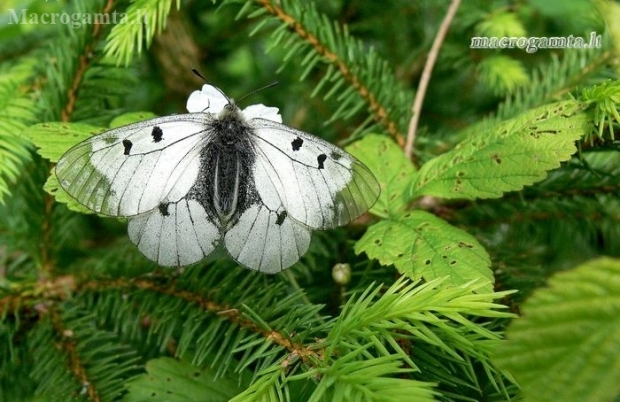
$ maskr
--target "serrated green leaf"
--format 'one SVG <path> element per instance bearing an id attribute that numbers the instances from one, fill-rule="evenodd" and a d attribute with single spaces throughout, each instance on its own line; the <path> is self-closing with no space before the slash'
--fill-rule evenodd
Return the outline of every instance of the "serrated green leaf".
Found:
<path id="1" fill-rule="evenodd" d="M 53 168 L 51 173 L 43 187 L 44 190 L 55 198 L 56 201 L 62 203 L 66 204 L 67 208 L 74 211 L 85 214 L 91 214 L 95 213 L 84 206 L 71 196 L 61 187 L 59 183 L 56 175 Z"/>
<path id="2" fill-rule="evenodd" d="M 572 101 L 559 102 L 532 110 L 517 118 L 506 121 L 461 142 L 454 150 L 433 159 L 422 166 L 411 189 L 412 198 L 428 195 L 449 199 L 458 198 L 468 199 L 500 197 L 504 192 L 519 190 L 545 178 L 547 171 L 558 167 L 561 161 L 567 161 L 576 150 L 574 142 L 591 129 L 591 118 L 584 110 L 588 103 Z"/>
<path id="3" fill-rule="evenodd" d="M 146 365 L 146 373 L 135 378 L 126 384 L 128 391 L 123 400 L 127 402 L 156 401 L 180 402 L 201 401 L 227 401 L 242 391 L 236 380 L 225 378 L 215 378 L 215 371 L 208 368 L 201 369 L 183 361 L 167 357 L 150 360 Z"/>
<path id="4" fill-rule="evenodd" d="M 34 143 L 38 149 L 38 153 L 43 157 L 48 159 L 52 162 L 57 162 L 64 153 L 70 148 L 76 144 L 105 130 L 99 127 L 80 123 L 70 123 L 52 122 L 33 125 L 24 131 L 24 136 Z M 44 186 L 44 190 L 55 197 L 56 201 L 66 204 L 69 209 L 81 213 L 93 213 L 83 206 L 67 193 L 62 188 L 59 184 L 57 178 L 53 169 Z"/>
<path id="5" fill-rule="evenodd" d="M 126 113 L 116 117 L 111 121 L 110 125 L 110 129 L 111 129 L 138 122 L 154 118 L 158 116 L 151 112 L 141 111 L 143 112 L 136 112 Z"/>
<path id="6" fill-rule="evenodd" d="M 473 236 L 462 230 L 427 212 L 417 210 L 404 213 L 394 219 L 382 221 L 369 227 L 365 234 L 355 245 L 356 254 L 364 252 L 371 258 L 377 259 L 383 265 L 393 264 L 401 273 L 413 279 L 423 278 L 428 281 L 438 278 L 449 277 L 449 281 L 444 281 L 443 284 L 458 286 L 475 280 L 489 282 L 487 286 L 479 288 L 479 292 L 493 292 L 493 274 L 490 268 L 491 262 L 486 251 Z"/>
<path id="7" fill-rule="evenodd" d="M 95 126 L 79 123 L 48 122 L 34 125 L 24 130 L 23 135 L 37 146 L 39 155 L 53 162 L 57 162 L 66 151 L 75 144 L 103 131 L 104 129 Z"/>
<path id="8" fill-rule="evenodd" d="M 404 155 L 403 151 L 390 139 L 386 136 L 371 134 L 348 146 L 346 150 L 365 164 L 373 173 L 380 184 L 381 194 L 370 212 L 381 217 L 387 217 L 401 212 L 405 207 L 408 200 L 406 194 L 415 173 L 415 169 L 413 165 Z"/>
<path id="9" fill-rule="evenodd" d="M 522 307 L 523 316 L 515 320 L 507 330 L 507 341 L 503 342 L 493 359 L 497 365 L 513 374 L 521 387 L 525 400 L 546 401 L 611 401 L 620 394 L 620 368 L 618 357 L 620 353 L 620 259 L 601 258 L 589 262 L 571 271 L 558 274 L 550 279 L 548 288 L 537 290 Z"/>

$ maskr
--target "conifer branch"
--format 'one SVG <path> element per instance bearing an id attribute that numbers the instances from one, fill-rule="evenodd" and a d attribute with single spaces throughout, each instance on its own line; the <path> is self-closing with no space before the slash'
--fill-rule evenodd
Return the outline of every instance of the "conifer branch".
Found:
<path id="1" fill-rule="evenodd" d="M 53 270 L 53 263 L 50 256 L 50 252 L 52 245 L 52 225 L 51 220 L 52 212 L 55 201 L 51 195 L 47 194 L 44 199 L 43 213 L 46 218 L 42 222 L 42 241 L 40 245 L 40 249 L 41 267 L 43 271 L 48 274 Z"/>
<path id="2" fill-rule="evenodd" d="M 25 57 L 9 69 L 4 69 L 0 79 L 0 205 L 4 204 L 6 196 L 11 195 L 13 188 L 9 185 L 17 182 L 27 162 L 31 160 L 31 145 L 18 135 L 25 127 L 38 121 L 40 114 L 39 106 L 31 97 L 32 91 L 37 90 L 40 83 L 38 79 L 34 78 L 36 66 L 40 62 L 32 57 Z"/>
<path id="3" fill-rule="evenodd" d="M 82 386 L 91 400 L 97 402 L 101 402 L 101 398 L 91 382 L 76 346 L 76 341 L 72 339 L 74 335 L 72 331 L 64 327 L 60 313 L 54 305 L 47 311 L 50 314 L 53 328 L 59 341 L 57 345 L 63 353 L 67 355 L 69 368 L 71 372 Z"/>
<path id="4" fill-rule="evenodd" d="M 582 82 L 606 65 L 616 66 L 620 65 L 620 56 L 609 50 L 605 50 L 597 56 L 587 62 L 583 68 L 579 70 L 579 73 L 572 77 L 565 87 L 555 93 L 553 98 L 559 98 L 569 93 Z"/>
<path id="5" fill-rule="evenodd" d="M 342 75 L 350 82 L 352 86 L 368 104 L 370 109 L 373 113 L 375 120 L 383 125 L 391 136 L 397 140 L 402 142 L 403 136 L 395 122 L 389 118 L 389 115 L 386 109 L 378 100 L 375 94 L 372 93 L 348 67 L 347 63 L 336 54 L 323 45 L 319 39 L 314 35 L 306 30 L 304 26 L 295 19 L 292 15 L 288 14 L 280 7 L 275 5 L 269 0 L 258 0 L 259 4 L 270 13 L 290 27 L 298 36 L 307 42 L 314 48 L 316 52 L 338 68 Z"/>
<path id="6" fill-rule="evenodd" d="M 26 308 L 37 302 L 58 301 L 66 300 L 76 289 L 75 277 L 69 275 L 65 275 L 46 280 L 39 281 L 32 286 L 24 286 L 17 289 L 12 293 L 1 298 L 0 301 L 0 315 L 15 314 L 22 308 Z"/>
<path id="7" fill-rule="evenodd" d="M 159 285 L 152 281 L 144 279 L 139 279 L 134 281 L 130 281 L 122 283 L 114 282 L 121 287 L 134 287 L 138 289 L 151 291 L 175 297 L 183 300 L 189 303 L 199 306 L 205 310 L 226 318 L 231 322 L 255 333 L 259 333 L 267 340 L 269 340 L 302 358 L 305 362 L 310 356 L 319 357 L 316 352 L 300 344 L 293 343 L 282 334 L 273 330 L 264 330 L 241 314 L 238 309 L 209 300 L 198 294 L 187 290 L 177 288 L 173 285 L 163 286 Z M 99 282 L 89 282 L 83 286 L 84 289 L 99 288 Z"/>
<path id="8" fill-rule="evenodd" d="M 96 45 L 100 37 L 102 30 L 100 23 L 96 21 L 93 26 L 90 42 L 85 45 L 81 55 L 78 57 L 78 65 L 69 88 L 67 95 L 67 102 L 61 112 L 61 119 L 64 123 L 70 121 L 74 110 L 77 99 L 77 94 L 81 85 L 88 67 L 90 66 Z M 114 0 L 108 0 L 102 12 L 104 14 L 109 14 L 114 5 Z"/>
<path id="9" fill-rule="evenodd" d="M 100 291 L 116 289 L 134 289 L 145 290 L 177 298 L 200 307 L 205 311 L 213 313 L 220 317 L 224 317 L 229 321 L 252 332 L 259 334 L 264 338 L 282 347 L 300 358 L 305 362 L 310 358 L 320 358 L 320 354 L 310 348 L 298 343 L 293 342 L 281 333 L 277 331 L 263 329 L 251 320 L 247 318 L 236 308 L 207 299 L 197 293 L 176 287 L 172 284 L 163 286 L 150 279 L 140 278 L 129 279 L 125 278 L 103 281 L 95 281 L 91 280 L 81 283 L 74 276 L 62 276 L 54 279 L 41 282 L 36 285 L 34 289 L 24 289 L 19 293 L 6 296 L 0 299 L 0 313 L 5 314 L 17 314 L 20 309 L 28 308 L 36 303 L 64 301 L 69 297 L 88 291 Z"/>

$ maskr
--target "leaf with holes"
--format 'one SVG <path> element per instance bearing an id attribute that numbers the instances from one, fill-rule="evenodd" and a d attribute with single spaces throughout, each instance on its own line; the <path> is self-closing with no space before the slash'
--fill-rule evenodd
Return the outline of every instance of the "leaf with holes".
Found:
<path id="1" fill-rule="evenodd" d="M 94 214 L 94 212 L 81 204 L 67 193 L 60 185 L 56 176 L 53 169 L 51 173 L 48 177 L 43 187 L 44 190 L 49 194 L 53 196 L 56 201 L 60 203 L 65 204 L 67 208 L 73 211 L 85 214 Z"/>
<path id="2" fill-rule="evenodd" d="M 79 142 L 91 137 L 99 133 L 105 129 L 83 123 L 71 123 L 51 122 L 38 124 L 31 126 L 23 132 L 23 135 L 33 143 L 38 149 L 38 153 L 43 157 L 53 162 L 57 162 L 60 157 L 65 153 L 67 149 Z"/>
<path id="3" fill-rule="evenodd" d="M 490 268 L 491 262 L 486 251 L 473 236 L 462 230 L 427 212 L 418 210 L 404 213 L 391 220 L 385 220 L 371 226 L 356 244 L 355 249 L 356 254 L 364 252 L 370 257 L 376 259 L 383 265 L 393 264 L 401 273 L 413 279 L 423 278 L 428 281 L 443 277 L 450 278 L 442 283 L 457 286 L 476 280 L 489 283 L 479 292 L 493 292 L 493 274 Z"/>
<path id="4" fill-rule="evenodd" d="M 373 173 L 380 183 L 381 191 L 379 198 L 371 210 L 371 213 L 384 218 L 400 212 L 404 209 L 408 202 L 407 191 L 415 174 L 415 167 L 404 155 L 403 151 L 389 138 L 384 135 L 369 135 L 347 147 L 347 151 L 364 163 Z"/>
<path id="5" fill-rule="evenodd" d="M 522 389 L 524 400 L 553 401 L 611 401 L 620 394 L 620 366 L 618 358 L 620 354 L 620 259 L 601 258 L 589 262 L 573 270 L 555 275 L 549 282 L 549 287 L 535 292 L 522 307 L 522 317 L 515 320 L 507 330 L 507 341 L 503 342 L 493 359 L 497 365 L 513 374 Z"/>
<path id="6" fill-rule="evenodd" d="M 43 157 L 53 162 L 57 162 L 60 157 L 65 153 L 68 148 L 105 130 L 105 129 L 87 124 L 77 123 L 70 123 L 53 122 L 34 125 L 24 132 L 25 136 L 38 147 L 38 153 Z M 71 197 L 59 184 L 53 168 L 52 173 L 48 178 L 44 186 L 44 190 L 53 196 L 57 202 L 64 203 L 70 209 L 74 211 L 86 214 L 94 213 Z M 136 112 L 120 115 L 111 122 L 110 127 L 115 127 L 153 116 L 153 114 L 148 112 Z"/>
<path id="7" fill-rule="evenodd" d="M 411 189 L 412 198 L 427 195 L 450 199 L 459 198 L 467 199 L 500 197 L 504 192 L 519 190 L 545 178 L 547 171 L 559 167 L 560 162 L 568 160 L 575 151 L 575 141 L 591 129 L 592 119 L 584 110 L 588 103 L 572 101 L 559 102 L 532 110 L 519 117 L 504 122 L 488 130 L 483 131 L 463 141 L 453 150 L 433 159 L 422 166 Z"/>
<path id="8" fill-rule="evenodd" d="M 204 369 L 198 368 L 186 362 L 167 357 L 150 360 L 146 365 L 146 374 L 139 375 L 126 384 L 128 391 L 123 400 L 127 402 L 158 401 L 178 402 L 199 401 L 227 401 L 243 390 L 239 384 L 237 374 L 234 378 L 215 378 L 215 371 L 208 368 Z"/>
<path id="9" fill-rule="evenodd" d="M 52 122 L 33 125 L 24 131 L 24 135 L 38 148 L 38 153 L 43 157 L 48 159 L 52 162 L 57 162 L 60 157 L 66 152 L 66 149 L 85 139 L 89 138 L 99 133 L 104 129 L 95 126 L 79 123 L 70 123 Z M 92 211 L 81 205 L 72 197 L 63 190 L 58 181 L 52 168 L 52 173 L 48 178 L 44 186 L 44 190 L 54 197 L 58 202 L 65 203 L 69 209 L 83 213 L 92 214 Z"/>

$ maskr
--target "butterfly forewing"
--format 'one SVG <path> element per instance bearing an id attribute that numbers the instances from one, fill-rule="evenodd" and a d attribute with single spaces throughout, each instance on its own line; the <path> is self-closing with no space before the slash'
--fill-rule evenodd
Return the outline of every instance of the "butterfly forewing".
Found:
<path id="1" fill-rule="evenodd" d="M 341 149 L 321 139 L 278 123 L 262 119 L 253 119 L 250 123 L 256 149 L 255 182 L 260 184 L 257 189 L 262 199 L 267 202 L 273 199 L 275 192 L 290 217 L 314 229 L 325 229 L 343 225 L 359 217 L 371 207 L 378 197 L 380 190 L 378 182 L 366 167 L 352 156 Z"/>
<path id="2" fill-rule="evenodd" d="M 210 133 L 206 129 L 206 123 L 212 119 L 211 115 L 202 113 L 163 117 L 118 128 L 93 137 L 73 147 L 61 158 L 56 166 L 56 173 L 63 188 L 78 201 L 95 212 L 113 216 L 132 216 L 149 211 L 157 207 L 163 201 L 174 202 L 184 197 L 195 182 L 200 168 L 199 154 L 203 144 L 209 140 Z"/>

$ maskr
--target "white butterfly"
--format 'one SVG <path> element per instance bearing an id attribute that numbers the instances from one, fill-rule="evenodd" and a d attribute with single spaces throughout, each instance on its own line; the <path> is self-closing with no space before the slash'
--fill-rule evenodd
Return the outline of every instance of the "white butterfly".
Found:
<path id="1" fill-rule="evenodd" d="M 183 266 L 197 262 L 210 254 L 222 243 L 235 260 L 246 267 L 268 273 L 276 273 L 294 264 L 308 250 L 312 229 L 326 229 L 343 225 L 359 217 L 375 203 L 380 191 L 379 184 L 371 172 L 359 161 L 338 147 L 304 132 L 283 125 L 277 108 L 253 104 L 242 111 L 217 88 L 205 84 L 201 90 L 193 92 L 187 102 L 188 114 L 165 116 L 114 129 L 80 142 L 63 155 L 56 165 L 56 174 L 62 187 L 81 204 L 100 214 L 129 218 L 128 232 L 130 238 L 145 256 L 164 266 Z"/>

